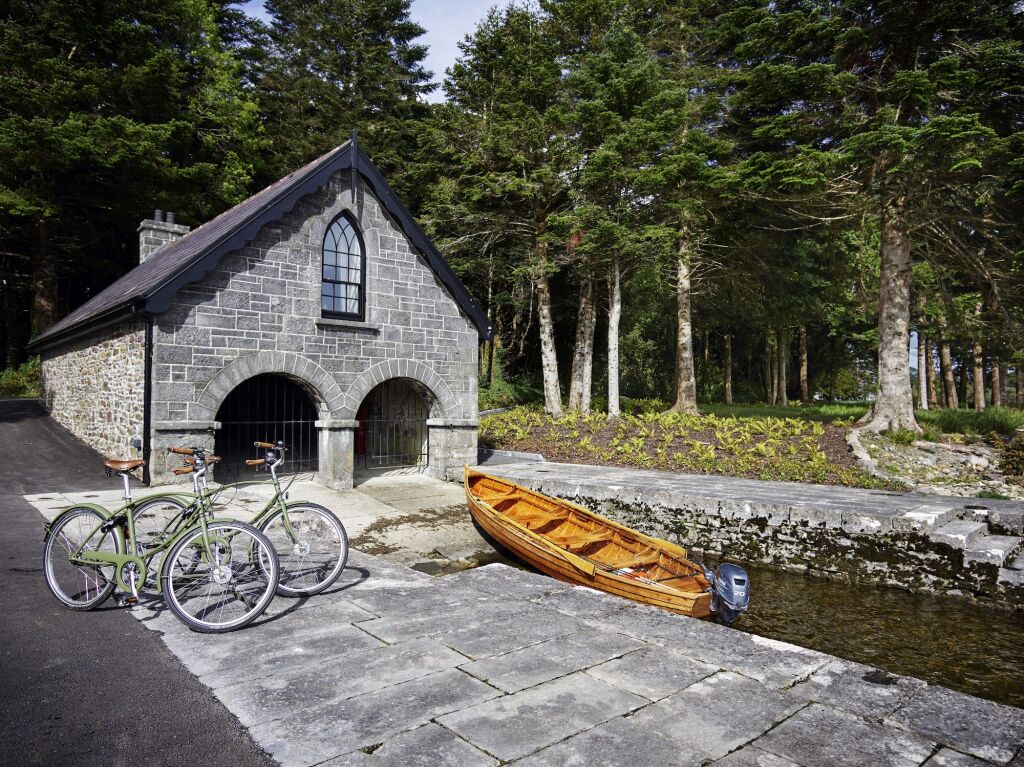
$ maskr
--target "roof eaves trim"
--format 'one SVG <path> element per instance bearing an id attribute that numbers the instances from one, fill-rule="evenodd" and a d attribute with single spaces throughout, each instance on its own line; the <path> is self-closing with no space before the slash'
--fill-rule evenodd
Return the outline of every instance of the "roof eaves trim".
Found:
<path id="1" fill-rule="evenodd" d="M 162 313 L 169 308 L 179 290 L 188 285 L 199 281 L 213 270 L 225 254 L 242 248 L 256 237 L 258 233 L 268 222 L 278 220 L 291 211 L 302 197 L 317 191 L 326 185 L 333 174 L 350 166 L 351 148 L 350 143 L 330 161 L 313 168 L 307 175 L 284 189 L 282 193 L 257 210 L 252 212 L 242 224 L 225 233 L 224 237 L 203 251 L 199 257 L 148 293 L 145 297 L 145 311 L 154 314 Z"/>

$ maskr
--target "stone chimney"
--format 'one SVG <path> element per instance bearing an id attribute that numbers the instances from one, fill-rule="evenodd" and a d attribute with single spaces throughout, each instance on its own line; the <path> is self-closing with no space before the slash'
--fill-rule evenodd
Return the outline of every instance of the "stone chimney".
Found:
<path id="1" fill-rule="evenodd" d="M 163 211 L 156 209 L 152 219 L 143 220 L 138 228 L 139 236 L 139 262 L 143 263 L 158 250 L 165 245 L 179 238 L 190 230 L 189 226 L 175 223 L 173 211 L 168 211 L 165 218 Z"/>

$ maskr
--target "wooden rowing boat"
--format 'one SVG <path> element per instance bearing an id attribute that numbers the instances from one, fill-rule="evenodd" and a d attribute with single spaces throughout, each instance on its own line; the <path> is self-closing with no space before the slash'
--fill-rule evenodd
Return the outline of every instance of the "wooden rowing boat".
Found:
<path id="1" fill-rule="evenodd" d="M 572 503 L 549 497 L 502 479 L 466 467 L 464 483 L 468 502 L 473 518 L 486 533 L 521 560 L 543 573 L 562 581 L 582 585 L 693 617 L 711 617 L 713 593 L 703 568 L 687 559 L 687 550 L 668 541 L 646 536 Z"/>

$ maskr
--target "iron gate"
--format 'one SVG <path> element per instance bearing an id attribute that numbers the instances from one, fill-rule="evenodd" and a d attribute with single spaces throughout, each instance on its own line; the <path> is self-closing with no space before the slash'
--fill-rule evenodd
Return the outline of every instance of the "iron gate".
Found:
<path id="1" fill-rule="evenodd" d="M 246 477 L 253 471 L 244 466 L 244 459 L 260 457 L 260 451 L 253 447 L 253 442 L 283 440 L 289 449 L 286 458 L 285 470 L 289 472 L 318 471 L 317 409 L 310 398 L 300 386 L 286 378 L 273 374 L 260 374 L 244 381 L 227 396 L 217 413 L 217 420 L 222 424 L 215 437 L 215 451 L 224 461 L 216 470 L 218 482 L 236 481 L 244 468 Z"/>
<path id="2" fill-rule="evenodd" d="M 429 414 L 429 406 L 426 397 L 412 381 L 401 379 L 392 379 L 375 387 L 364 400 L 357 415 L 359 424 L 356 449 L 356 464 L 365 468 L 389 468 L 413 466 L 425 466 L 429 461 L 427 418 Z"/>

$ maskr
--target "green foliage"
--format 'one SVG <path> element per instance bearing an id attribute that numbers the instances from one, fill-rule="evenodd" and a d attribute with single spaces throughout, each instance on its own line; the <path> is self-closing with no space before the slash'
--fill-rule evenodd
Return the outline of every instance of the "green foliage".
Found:
<path id="1" fill-rule="evenodd" d="M 946 409 L 923 411 L 917 411 L 918 420 L 923 424 L 948 434 L 960 434 L 970 436 L 980 436 L 995 435 L 1005 437 L 1013 436 L 1016 430 L 1024 427 L 1024 411 L 1006 408 L 989 407 L 982 411 L 959 409 Z"/>
<path id="2" fill-rule="evenodd" d="M 743 412 L 739 415 L 689 415 L 660 411 L 660 401 L 633 402 L 633 411 L 613 420 L 600 412 L 585 416 L 574 412 L 554 421 L 537 407 L 521 407 L 481 418 L 481 444 L 492 447 L 543 453 L 550 460 L 612 465 L 664 470 L 873 487 L 885 486 L 859 469 L 849 458 L 844 442 L 835 439 L 834 426 L 801 418 L 760 417 Z"/>
<path id="3" fill-rule="evenodd" d="M 1024 477 L 1024 435 L 1019 435 L 1002 448 L 1000 453 L 999 462 L 1000 470 L 1004 473 L 1011 476 Z"/>
<path id="4" fill-rule="evenodd" d="M 9 368 L 0 372 L 0 397 L 38 397 L 40 393 L 40 363 L 38 357 L 34 357 L 16 368 Z"/>

